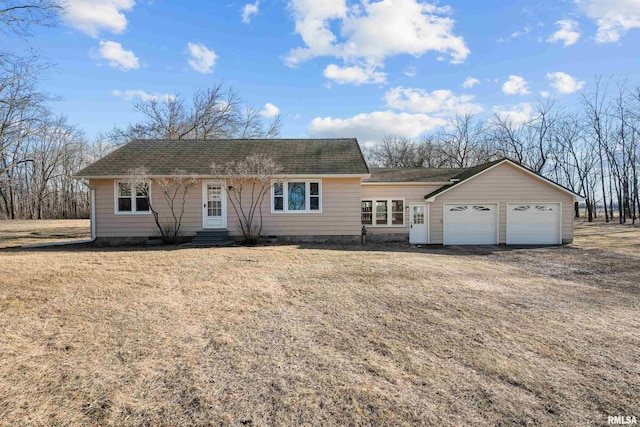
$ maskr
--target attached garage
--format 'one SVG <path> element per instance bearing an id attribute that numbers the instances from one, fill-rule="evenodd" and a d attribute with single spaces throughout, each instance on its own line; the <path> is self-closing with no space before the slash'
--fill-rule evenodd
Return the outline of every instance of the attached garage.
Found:
<path id="1" fill-rule="evenodd" d="M 511 203 L 507 205 L 507 219 L 506 244 L 511 245 L 535 245 L 558 244 L 562 244 L 561 229 L 562 220 L 561 217 L 561 204 L 557 203 Z"/>
<path id="2" fill-rule="evenodd" d="M 508 159 L 502 159 L 469 168 L 450 169 L 436 168 L 392 169 L 371 169 L 371 178 L 363 181 L 361 204 L 362 224 L 373 240 L 401 239 L 416 244 L 469 245 L 553 245 L 570 243 L 573 238 L 574 203 L 580 196 L 552 181 Z M 379 202 L 381 203 L 383 215 L 382 224 L 378 223 L 372 209 Z M 398 209 L 385 209 L 399 200 L 403 203 L 397 205 Z"/>
<path id="3" fill-rule="evenodd" d="M 427 194 L 425 198 L 428 204 L 430 227 L 430 243 L 449 245 L 553 245 L 570 243 L 573 238 L 573 206 L 580 196 L 552 181 L 507 159 L 502 159 L 464 170 L 451 178 L 449 183 Z"/>
<path id="4" fill-rule="evenodd" d="M 444 245 L 492 245 L 498 243 L 498 206 L 495 204 L 444 204 Z"/>

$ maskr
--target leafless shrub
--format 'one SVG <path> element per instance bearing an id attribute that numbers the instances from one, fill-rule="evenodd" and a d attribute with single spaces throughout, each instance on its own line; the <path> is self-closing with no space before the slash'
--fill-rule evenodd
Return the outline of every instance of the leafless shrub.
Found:
<path id="1" fill-rule="evenodd" d="M 270 191 L 271 184 L 282 170 L 280 166 L 271 158 L 261 154 L 254 154 L 240 161 L 231 161 L 222 165 L 212 164 L 211 168 L 214 175 L 228 180 L 229 200 L 239 221 L 239 227 L 246 244 L 255 244 L 262 235 L 263 223 L 262 205 L 265 197 Z"/>
<path id="2" fill-rule="evenodd" d="M 153 216 L 157 234 L 163 243 L 172 244 L 176 243 L 182 235 L 182 222 L 188 193 L 190 188 L 194 186 L 197 182 L 195 178 L 186 174 L 183 170 L 176 170 L 168 177 L 153 177 L 149 174 L 149 170 L 144 167 L 139 167 L 131 170 L 128 181 L 131 186 L 131 191 L 144 196 L 147 200 L 149 208 Z M 168 207 L 169 219 L 161 218 L 160 211 L 157 201 L 152 199 L 152 188 L 154 185 L 161 190 L 167 209 Z"/>

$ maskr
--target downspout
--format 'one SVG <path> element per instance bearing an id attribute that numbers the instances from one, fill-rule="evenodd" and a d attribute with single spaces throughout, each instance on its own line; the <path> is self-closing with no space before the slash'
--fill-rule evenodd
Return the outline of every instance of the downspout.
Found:
<path id="1" fill-rule="evenodd" d="M 91 233 L 91 239 L 86 243 L 91 243 L 95 241 L 97 237 L 96 234 L 96 217 L 95 188 L 91 186 L 86 182 L 84 180 L 80 180 L 80 182 L 89 188 L 90 192 L 90 205 L 91 209 L 90 213 Z"/>

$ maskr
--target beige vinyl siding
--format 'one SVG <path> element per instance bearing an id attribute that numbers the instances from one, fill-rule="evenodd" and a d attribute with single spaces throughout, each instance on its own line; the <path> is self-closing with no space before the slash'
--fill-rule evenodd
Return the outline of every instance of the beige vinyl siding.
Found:
<path id="1" fill-rule="evenodd" d="M 271 213 L 271 192 L 266 196 L 262 206 L 264 224 L 263 235 L 360 235 L 360 197 L 361 191 L 360 178 L 322 178 L 322 213 Z M 89 184 L 96 189 L 96 232 L 98 237 L 145 237 L 155 235 L 155 226 L 152 214 L 116 214 L 114 194 L 115 188 L 114 179 L 92 179 Z M 188 192 L 182 224 L 183 235 L 193 235 L 202 228 L 202 205 L 202 182 L 198 181 Z M 170 211 L 158 187 L 155 183 L 152 187 L 152 202 L 160 214 L 161 219 L 170 219 Z M 240 236 L 237 218 L 230 202 L 227 202 L 227 227 L 231 236 Z"/>
<path id="2" fill-rule="evenodd" d="M 263 235 L 289 236 L 318 235 L 360 235 L 360 201 L 361 187 L 360 178 L 323 178 L 322 183 L 322 212 L 296 213 L 271 213 L 271 192 L 266 196 L 262 205 L 263 217 Z M 228 202 L 228 228 L 230 235 L 240 235 L 237 217 L 233 211 L 233 207 Z"/>
<path id="3" fill-rule="evenodd" d="M 409 234 L 409 214 L 407 207 L 412 203 L 425 203 L 425 196 L 441 187 L 441 185 L 431 185 L 426 183 L 422 185 L 393 184 L 375 185 L 362 185 L 362 200 L 391 199 L 404 199 L 405 205 L 404 214 L 405 226 L 384 226 L 366 225 L 368 233 L 375 234 Z"/>
<path id="4" fill-rule="evenodd" d="M 503 163 L 436 197 L 434 202 L 430 204 L 430 221 L 431 244 L 443 244 L 443 204 L 486 203 L 498 203 L 499 239 L 500 244 L 506 243 L 506 226 L 507 204 L 523 202 L 562 203 L 562 239 L 565 244 L 573 240 L 573 197 L 552 185 L 534 177 L 512 165 Z"/>
<path id="5" fill-rule="evenodd" d="M 152 214 L 115 214 L 115 200 L 114 196 L 115 186 L 113 179 L 92 179 L 89 184 L 96 189 L 96 231 L 97 237 L 147 237 L 156 235 L 154 219 Z M 182 230 L 184 235 L 192 235 L 202 228 L 202 187 L 199 181 L 187 191 L 187 201 L 182 222 Z M 167 220 L 171 214 L 160 189 L 157 184 L 153 184 L 151 190 L 152 203 L 159 213 L 161 220 Z M 179 194 L 178 199 L 182 200 Z"/>

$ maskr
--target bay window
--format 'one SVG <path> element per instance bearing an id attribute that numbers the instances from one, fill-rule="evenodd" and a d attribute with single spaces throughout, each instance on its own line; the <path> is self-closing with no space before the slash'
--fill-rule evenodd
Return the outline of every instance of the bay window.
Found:
<path id="1" fill-rule="evenodd" d="M 306 213 L 321 212 L 321 201 L 322 197 L 321 192 L 321 181 L 292 180 L 290 181 L 274 182 L 272 185 L 272 213 Z"/>

